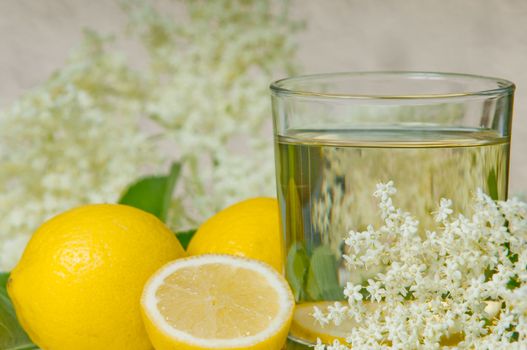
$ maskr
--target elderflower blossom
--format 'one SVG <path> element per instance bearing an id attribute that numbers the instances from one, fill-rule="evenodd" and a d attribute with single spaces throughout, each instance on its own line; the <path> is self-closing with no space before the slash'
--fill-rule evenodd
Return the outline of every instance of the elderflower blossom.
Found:
<path id="1" fill-rule="evenodd" d="M 138 128 L 138 100 L 142 94 L 139 79 L 126 68 L 120 56 L 103 52 L 104 40 L 92 33 L 88 33 L 82 47 L 70 58 L 66 65 L 41 86 L 22 97 L 9 109 L 0 113 L 0 214 L 0 271 L 8 271 L 16 262 L 34 230 L 45 220 L 58 213 L 83 203 L 116 202 L 124 189 L 141 174 L 141 167 L 154 160 L 152 144 Z"/>
<path id="2" fill-rule="evenodd" d="M 381 260 L 385 267 L 372 276 L 365 285 L 348 284 L 344 291 L 348 304 L 344 307 L 339 303 L 326 312 L 317 309 L 313 315 L 322 325 L 340 324 L 343 319 L 353 319 L 358 323 L 350 332 L 344 345 L 338 341 L 326 346 L 318 340 L 315 350 L 375 349 L 444 349 L 453 347 L 457 349 L 526 349 L 527 342 L 527 204 L 516 199 L 495 202 L 482 191 L 477 191 L 474 199 L 472 216 L 455 215 L 451 208 L 453 202 L 442 198 L 434 219 L 441 224 L 428 231 L 419 230 L 419 222 L 409 214 L 395 207 L 392 200 L 395 190 L 393 182 L 378 185 L 375 195 L 379 200 L 379 207 L 384 223 L 376 229 L 370 226 L 366 232 L 350 232 L 345 242 L 349 249 L 344 257 L 351 272 L 358 267 L 378 265 Z M 376 255 L 369 254 L 371 247 L 375 247 Z"/>
<path id="3" fill-rule="evenodd" d="M 0 112 L 0 212 L 3 216 L 0 225 L 0 271 L 10 269 L 17 261 L 31 234 L 45 219 L 67 209 L 84 203 L 116 201 L 129 184 L 145 173 L 160 173 L 170 161 L 181 161 L 184 168 L 170 212 L 170 224 L 175 230 L 194 227 L 204 219 L 231 203 L 251 196 L 272 194 L 274 187 L 273 156 L 268 95 L 268 84 L 275 74 L 288 74 L 295 49 L 291 33 L 297 27 L 287 15 L 287 4 L 277 0 L 261 0 L 179 1 L 188 15 L 185 20 L 177 21 L 141 0 L 124 0 L 123 6 L 130 18 L 131 40 L 139 38 L 151 60 L 144 70 L 132 70 L 123 55 L 108 51 L 105 41 L 93 33 L 88 33 L 81 48 L 44 84 L 20 99 L 9 109 Z"/>
<path id="4" fill-rule="evenodd" d="M 151 57 L 150 79 L 156 83 L 150 86 L 146 111 L 151 118 L 165 130 L 161 137 L 173 144 L 177 155 L 185 163 L 179 187 L 184 188 L 175 206 L 186 210 L 172 212 L 175 226 L 194 226 L 217 211 L 239 200 L 258 195 L 274 195 L 275 189 L 271 120 L 268 85 L 276 74 L 291 74 L 291 64 L 295 48 L 290 34 L 299 26 L 286 16 L 288 3 L 274 0 L 225 0 L 207 1 L 185 1 L 189 15 L 187 20 L 176 23 L 139 0 L 126 6 L 132 18 L 132 25 L 139 34 Z"/>

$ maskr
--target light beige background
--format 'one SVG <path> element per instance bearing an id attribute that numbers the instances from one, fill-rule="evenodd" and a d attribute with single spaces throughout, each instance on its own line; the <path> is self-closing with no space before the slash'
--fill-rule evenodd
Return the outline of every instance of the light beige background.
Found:
<path id="1" fill-rule="evenodd" d="M 462 72 L 503 77 L 517 82 L 516 108 L 513 128 L 512 175 L 511 180 L 512 192 L 527 191 L 527 0 L 293 0 L 293 16 L 306 20 L 307 28 L 299 37 L 299 62 L 304 73 L 361 70 L 425 70 Z M 5 106 L 17 96 L 42 81 L 63 62 L 70 48 L 78 43 L 83 27 L 95 28 L 104 33 L 116 32 L 124 26 L 125 18 L 115 0 L 0 0 L 0 108 Z M 138 49 L 131 45 L 126 48 L 133 52 Z"/>

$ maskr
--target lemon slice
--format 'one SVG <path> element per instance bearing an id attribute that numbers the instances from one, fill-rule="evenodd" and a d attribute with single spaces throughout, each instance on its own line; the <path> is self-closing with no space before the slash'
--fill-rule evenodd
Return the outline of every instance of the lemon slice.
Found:
<path id="1" fill-rule="evenodd" d="M 240 349 L 255 350 L 279 350 L 285 342 L 292 317 L 294 305 L 293 296 L 285 279 L 270 266 L 261 262 L 245 258 L 226 255 L 203 255 L 174 261 L 164 266 L 151 277 L 144 289 L 141 302 L 146 329 L 156 350 Z"/>
<path id="2" fill-rule="evenodd" d="M 334 305 L 336 302 L 328 301 L 326 302 L 311 302 L 300 304 L 296 306 L 290 331 L 290 336 L 294 339 L 301 342 L 314 343 L 319 339 L 325 344 L 332 344 L 334 340 L 338 340 L 342 343 L 344 343 L 346 337 L 356 325 L 356 322 L 346 318 L 339 326 L 332 325 L 323 326 L 313 317 L 314 307 L 316 307 L 325 312 L 329 306 Z"/>
<path id="3" fill-rule="evenodd" d="M 290 331 L 290 337 L 300 342 L 315 344 L 319 338 L 325 344 L 331 345 L 334 340 L 338 340 L 343 344 L 353 328 L 358 325 L 354 320 L 346 319 L 338 326 L 333 324 L 322 326 L 313 316 L 314 306 L 325 312 L 329 306 L 335 305 L 335 301 L 326 301 L 324 302 L 308 302 L 296 306 Z M 465 336 L 454 327 L 441 340 L 441 345 L 446 346 L 456 346 Z M 487 301 L 485 309 L 490 319 L 498 318 L 500 306 L 499 302 Z M 379 304 L 373 303 L 364 303 L 368 310 L 374 311 Z"/>

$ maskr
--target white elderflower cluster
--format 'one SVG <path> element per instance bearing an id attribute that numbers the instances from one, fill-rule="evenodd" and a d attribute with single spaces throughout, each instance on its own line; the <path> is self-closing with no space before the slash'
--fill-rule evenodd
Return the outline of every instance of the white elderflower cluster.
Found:
<path id="1" fill-rule="evenodd" d="M 103 52 L 103 39 L 92 33 L 88 33 L 83 45 L 58 72 L 44 84 L 15 102 L 11 108 L 0 113 L 0 214 L 0 271 L 8 271 L 17 261 L 33 231 L 47 218 L 82 203 L 107 202 L 116 202 L 124 188 L 141 174 L 141 168 L 155 159 L 152 145 L 138 128 L 139 105 L 138 100 L 142 94 L 139 81 L 125 66 L 121 57 Z"/>
<path id="2" fill-rule="evenodd" d="M 143 0 L 123 0 L 123 5 L 130 17 L 130 33 L 137 35 L 150 58 L 149 65 L 141 70 L 132 70 L 123 53 L 110 52 L 104 40 L 93 33 L 88 33 L 82 46 L 46 83 L 16 101 L 12 107 L 0 113 L 0 271 L 8 270 L 16 263 L 32 232 L 47 218 L 74 206 L 94 202 L 116 202 L 128 185 L 146 173 L 160 173 L 170 161 L 182 161 L 183 172 L 169 216 L 173 230 L 194 228 L 206 218 L 227 205 L 247 197 L 274 194 L 273 148 L 268 83 L 278 74 L 289 74 L 294 51 L 292 32 L 296 27 L 287 14 L 287 3 L 279 0 L 256 0 L 180 1 L 182 12 L 188 14 L 186 19 L 176 21 L 169 13 L 161 12 Z"/>
<path id="3" fill-rule="evenodd" d="M 287 2 L 272 0 L 221 0 L 209 1 L 184 1 L 189 17 L 177 23 L 140 1 L 130 4 L 127 9 L 132 19 L 131 27 L 140 35 L 151 56 L 150 87 L 146 111 L 149 117 L 164 129 L 162 138 L 173 145 L 176 155 L 185 162 L 180 187 L 184 189 L 176 206 L 186 210 L 172 212 L 174 225 L 192 227 L 219 210 L 239 200 L 260 195 L 275 196 L 275 189 L 269 84 L 276 76 L 290 74 L 295 49 L 291 34 L 299 26 L 287 17 Z"/>
<path id="4" fill-rule="evenodd" d="M 515 199 L 495 202 L 480 190 L 475 195 L 472 217 L 453 213 L 451 200 L 442 199 L 438 209 L 433 215 L 440 227 L 433 231 L 420 231 L 418 221 L 408 213 L 394 207 L 392 197 L 396 191 L 392 182 L 377 185 L 374 196 L 378 198 L 380 213 L 384 222 L 379 228 L 369 227 L 363 232 L 350 232 L 344 243 L 349 249 L 344 257 L 350 270 L 383 266 L 381 270 L 365 283 L 357 285 L 348 282 L 344 292 L 348 305 L 338 304 L 326 313 L 316 309 L 313 316 L 323 325 L 340 324 L 343 319 L 353 319 L 358 325 L 350 331 L 345 345 L 336 341 L 331 345 L 323 345 L 320 340 L 315 350 L 372 349 L 526 349 L 527 343 L 527 204 Z"/>

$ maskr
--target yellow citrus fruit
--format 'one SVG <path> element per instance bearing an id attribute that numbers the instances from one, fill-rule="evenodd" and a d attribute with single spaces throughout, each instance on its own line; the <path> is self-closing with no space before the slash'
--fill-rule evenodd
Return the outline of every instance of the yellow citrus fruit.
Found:
<path id="1" fill-rule="evenodd" d="M 357 323 L 353 320 L 346 318 L 338 326 L 331 324 L 323 326 L 313 318 L 314 306 L 326 313 L 328 307 L 336 303 L 332 301 L 321 301 L 319 302 L 307 302 L 296 306 L 295 309 L 290 331 L 290 336 L 294 339 L 304 342 L 316 343 L 318 338 L 323 343 L 329 345 L 333 344 L 334 340 L 339 340 L 341 344 L 346 344 L 346 338 L 354 327 L 357 327 Z M 441 339 L 440 344 L 443 346 L 454 346 L 464 339 L 464 335 L 454 325 Z M 501 303 L 495 302 L 486 302 L 485 310 L 491 319 L 497 317 Z M 374 312 L 381 304 L 377 303 L 370 303 L 366 302 L 364 304 L 368 311 Z M 384 343 L 390 345 L 389 340 Z"/>
<path id="2" fill-rule="evenodd" d="M 331 302 L 309 302 L 297 305 L 294 314 L 290 332 L 291 337 L 305 342 L 316 343 L 319 338 L 324 344 L 332 344 L 334 340 L 339 340 L 340 342 L 345 344 L 345 340 L 347 336 L 356 324 L 355 322 L 349 319 L 345 319 L 339 326 L 331 325 L 322 326 L 313 316 L 314 308 L 316 306 L 325 313 L 328 307 L 335 304 L 335 302 Z"/>
<path id="3" fill-rule="evenodd" d="M 206 349 L 237 350 L 279 350 L 284 345 L 293 313 L 294 303 L 293 296 L 284 277 L 268 265 L 259 261 L 230 255 L 210 255 L 206 254 L 170 262 L 153 275 L 147 283 L 143 292 L 141 302 L 146 329 L 156 350 L 202 350 Z"/>
<path id="4" fill-rule="evenodd" d="M 8 284 L 8 292 L 13 301 L 18 318 L 33 341 L 43 349 L 62 350 L 88 350 L 101 349 L 124 350 L 144 350 L 152 348 L 142 322 L 139 303 L 142 290 L 147 279 L 162 265 L 185 254 L 178 240 L 162 222 L 149 213 L 124 205 L 86 205 L 63 213 L 46 222 L 35 232 L 18 264 L 11 274 Z"/>
<path id="5" fill-rule="evenodd" d="M 188 255 L 213 254 L 227 254 L 248 257 L 268 263 L 281 273 L 283 266 L 284 256 L 282 238 L 279 227 L 279 212 L 277 200 L 272 198 L 253 198 L 233 205 L 221 211 L 209 219 L 200 227 L 187 248 Z"/>

